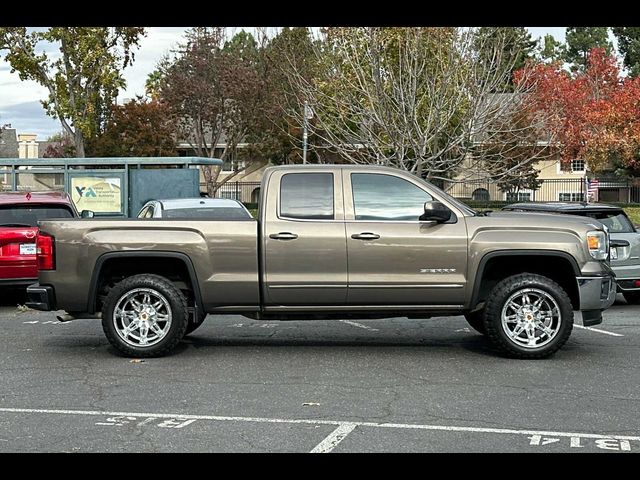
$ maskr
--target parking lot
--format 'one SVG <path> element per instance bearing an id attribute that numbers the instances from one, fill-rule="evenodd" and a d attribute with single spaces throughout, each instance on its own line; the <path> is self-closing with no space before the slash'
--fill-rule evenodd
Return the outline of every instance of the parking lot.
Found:
<path id="1" fill-rule="evenodd" d="M 469 328 L 463 317 L 410 320 L 403 318 L 364 321 L 260 322 L 237 316 L 209 317 L 203 326 L 184 340 L 173 356 L 142 360 L 121 357 L 108 343 L 97 319 L 58 323 L 53 312 L 37 312 L 16 307 L 21 298 L 3 293 L 0 309 L 0 451 L 235 452 L 640 452 L 640 307 L 619 302 L 606 312 L 603 324 L 591 329 L 576 327 L 567 345 L 550 359 L 534 361 L 510 360 L 495 353 L 482 336 Z"/>

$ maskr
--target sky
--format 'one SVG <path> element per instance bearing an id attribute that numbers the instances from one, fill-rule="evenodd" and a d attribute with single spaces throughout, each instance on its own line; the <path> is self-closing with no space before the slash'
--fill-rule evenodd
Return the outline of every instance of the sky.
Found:
<path id="1" fill-rule="evenodd" d="M 46 115 L 40 101 L 46 99 L 48 94 L 46 89 L 33 81 L 21 81 L 16 73 L 11 73 L 9 64 L 2 59 L 0 63 L 0 125 L 11 124 L 12 128 L 16 128 L 18 133 L 28 133 L 37 134 L 37 140 L 44 140 L 48 137 L 60 131 L 61 127 L 58 121 Z M 133 65 L 124 70 L 124 74 L 127 84 L 126 89 L 119 94 L 118 101 L 144 94 L 144 85 L 148 74 L 153 71 L 158 61 L 184 39 L 184 32 L 190 27 L 148 27 L 146 36 L 142 39 L 140 48 L 135 52 L 135 61 Z M 565 35 L 565 27 L 527 27 L 534 38 L 542 37 L 547 34 L 553 35 L 557 40 L 564 41 Z"/>

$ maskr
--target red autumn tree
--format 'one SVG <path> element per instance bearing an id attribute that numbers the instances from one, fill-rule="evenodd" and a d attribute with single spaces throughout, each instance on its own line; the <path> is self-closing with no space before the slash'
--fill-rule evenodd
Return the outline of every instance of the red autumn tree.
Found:
<path id="1" fill-rule="evenodd" d="M 578 158 L 585 159 L 593 172 L 621 168 L 631 171 L 640 171 L 640 83 L 637 79 L 623 78 L 616 57 L 607 55 L 603 48 L 595 48 L 590 51 L 584 72 L 567 73 L 558 62 L 550 65 L 532 64 L 515 73 L 516 82 L 524 81 L 533 87 L 533 100 L 535 108 L 547 114 L 547 126 L 555 135 L 560 145 L 563 168 L 567 168 L 572 160 Z"/>

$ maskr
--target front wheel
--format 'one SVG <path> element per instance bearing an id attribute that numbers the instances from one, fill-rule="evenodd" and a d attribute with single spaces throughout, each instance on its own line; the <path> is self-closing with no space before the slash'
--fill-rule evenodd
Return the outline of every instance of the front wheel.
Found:
<path id="1" fill-rule="evenodd" d="M 170 352 L 184 337 L 188 323 L 187 301 L 182 292 L 170 281 L 162 276 L 150 274 L 143 274 L 126 278 L 117 284 L 109 291 L 102 308 L 102 326 L 109 342 L 118 350 L 127 356 L 138 357 L 151 357 L 164 355 Z"/>
<path id="2" fill-rule="evenodd" d="M 485 326 L 488 338 L 499 349 L 513 357 L 528 359 L 549 357 L 564 345 L 571 333 L 573 326 L 573 311 L 571 301 L 561 286 L 549 278 L 535 274 L 519 274 L 507 278 L 498 283 L 490 293 L 485 305 Z"/>

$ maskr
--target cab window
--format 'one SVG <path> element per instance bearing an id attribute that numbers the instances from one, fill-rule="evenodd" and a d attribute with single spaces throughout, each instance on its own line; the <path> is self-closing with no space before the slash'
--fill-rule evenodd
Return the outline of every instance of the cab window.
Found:
<path id="1" fill-rule="evenodd" d="M 412 183 L 396 176 L 382 174 L 358 173 L 351 173 L 351 180 L 355 219 L 360 220 L 402 221 L 413 220 L 418 221 L 420 216 L 424 214 L 424 203 L 433 200 L 432 196 Z"/>

